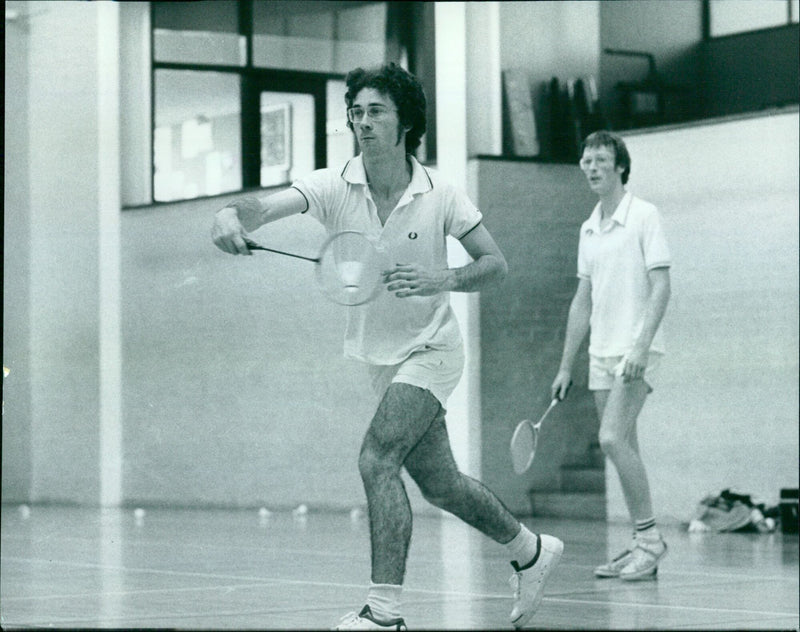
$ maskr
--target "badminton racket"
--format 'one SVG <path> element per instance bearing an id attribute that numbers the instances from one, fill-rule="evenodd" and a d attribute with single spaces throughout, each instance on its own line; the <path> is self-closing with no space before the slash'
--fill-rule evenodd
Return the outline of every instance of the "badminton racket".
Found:
<path id="1" fill-rule="evenodd" d="M 534 423 L 528 419 L 523 420 L 517 424 L 510 442 L 510 450 L 513 469 L 517 474 L 521 474 L 528 470 L 533 462 L 535 455 L 541 426 L 545 419 L 561 400 L 555 396 L 538 422 Z M 568 385 L 564 398 L 569 389 Z"/>
<path id="2" fill-rule="evenodd" d="M 304 260 L 314 263 L 316 280 L 323 293 L 332 301 L 343 305 L 354 306 L 366 303 L 376 297 L 382 286 L 382 258 L 377 248 L 364 234 L 357 231 L 348 230 L 335 233 L 325 240 L 317 257 L 311 257 L 263 246 L 249 238 L 243 239 L 250 250 L 260 250 Z"/>

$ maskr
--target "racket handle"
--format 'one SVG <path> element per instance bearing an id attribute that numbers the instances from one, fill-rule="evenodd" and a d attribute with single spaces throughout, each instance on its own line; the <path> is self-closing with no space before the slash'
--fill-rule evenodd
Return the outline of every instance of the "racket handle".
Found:
<path id="1" fill-rule="evenodd" d="M 564 391 L 564 393 L 563 397 L 560 397 L 558 392 L 555 395 L 553 401 L 556 402 L 560 402 L 565 400 L 570 389 L 574 382 L 570 379 L 569 383 Z"/>
<path id="2" fill-rule="evenodd" d="M 244 241 L 248 248 L 252 250 L 258 250 L 270 252 L 317 263 L 319 262 L 319 259 L 279 250 L 266 247 L 259 244 L 249 238 L 245 237 Z"/>

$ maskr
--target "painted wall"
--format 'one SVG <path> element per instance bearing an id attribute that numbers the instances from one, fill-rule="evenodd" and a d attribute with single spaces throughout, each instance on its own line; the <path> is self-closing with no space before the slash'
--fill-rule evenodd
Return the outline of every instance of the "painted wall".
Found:
<path id="1" fill-rule="evenodd" d="M 796 486 L 798 475 L 798 168 L 798 115 L 795 111 L 626 136 L 633 160 L 629 189 L 660 207 L 673 256 L 672 298 L 664 323 L 668 349 L 657 388 L 644 407 L 639 426 L 640 444 L 649 472 L 657 519 L 673 522 L 686 520 L 704 494 L 732 487 L 774 504 L 781 487 Z M 511 508 L 524 513 L 530 509 L 526 491 L 558 488 L 558 467 L 572 452 L 585 447 L 596 427 L 596 416 L 586 388 L 585 364 L 576 367 L 576 383 L 569 399 L 556 410 L 542 438 L 541 460 L 523 478 L 512 474 L 506 450 L 516 420 L 542 412 L 560 357 L 569 300 L 574 292 L 578 228 L 595 203 L 576 167 L 493 161 L 480 161 L 480 206 L 491 208 L 494 234 L 509 259 L 510 273 L 504 286 L 481 294 L 483 436 L 483 478 Z M 607 516 L 614 521 L 628 520 L 615 468 L 606 466 Z"/>
<path id="2" fill-rule="evenodd" d="M 123 499 L 197 504 L 316 501 L 344 506 L 362 499 L 354 455 L 371 407 L 358 374 L 340 358 L 341 316 L 320 300 L 300 262 L 275 260 L 276 277 L 266 282 L 259 258 L 243 263 L 214 250 L 208 239 L 209 218 L 222 199 L 127 212 L 122 215 Z M 657 506 L 677 516 L 709 489 L 728 483 L 768 497 L 786 479 L 797 480 L 797 198 L 797 113 L 786 127 L 741 123 L 629 137 L 634 157 L 632 186 L 664 208 L 670 232 L 687 225 L 687 242 L 674 238 L 676 295 L 668 315 L 670 338 L 681 337 L 664 369 L 663 399 L 655 395 L 644 414 L 679 425 L 657 426 L 644 440 L 658 477 Z M 98 87 L 103 60 L 92 42 L 98 39 L 97 3 L 20 3 L 44 11 L 27 25 L 7 24 L 6 76 L 15 92 L 6 91 L 6 143 L 20 159 L 5 162 L 6 241 L 4 275 L 13 280 L 4 287 L 4 363 L 13 369 L 4 386 L 3 498 L 97 503 L 100 454 L 101 327 L 105 312 L 101 299 L 101 208 L 97 183 L 111 177 L 120 149 L 99 143 Z M 487 205 L 487 221 L 504 243 L 517 243 L 500 224 L 501 212 Z M 312 228 L 287 223 L 275 237 L 287 244 Z M 768 425 L 747 444 L 738 440 L 754 417 Z M 524 173 L 510 181 L 521 199 L 529 196 L 530 177 Z M 505 440 L 485 449 L 498 464 L 505 456 Z M 524 264 L 531 251 L 523 239 L 521 254 L 506 246 L 507 255 Z M 536 408 L 532 384 L 526 400 L 513 400 L 520 411 Z M 713 365 L 698 373 L 696 356 L 714 358 Z M 675 423 L 674 401 L 683 402 L 687 415 Z M 320 434 L 313 423 L 322 417 L 332 432 Z M 498 403 L 493 419 L 499 419 L 511 399 Z M 609 495 L 610 509 L 620 509 L 612 487 Z M 513 325 L 530 332 L 527 316 Z M 501 291 L 513 296 L 521 288 L 507 285 Z M 720 358 L 718 340 L 733 363 Z M 504 361 L 520 376 L 526 368 Z M 508 498 L 520 489 L 500 486 Z M 318 342 L 312 351 L 303 348 L 312 337 Z M 723 436 L 710 449 L 707 436 Z M 709 293 L 710 278 L 722 289 Z M 743 270 L 739 251 L 751 265 Z"/>
<path id="3" fill-rule="evenodd" d="M 509 273 L 503 285 L 480 293 L 481 326 L 482 478 L 513 511 L 529 515 L 531 508 L 528 493 L 531 489 L 554 491 L 560 487 L 560 466 L 567 458 L 585 453 L 596 431 L 596 414 L 586 385 L 588 358 L 583 353 L 576 363 L 575 384 L 566 401 L 554 410 L 542 432 L 539 455 L 530 470 L 520 477 L 512 471 L 507 448 L 516 424 L 523 418 L 538 418 L 550 402 L 550 388 L 560 362 L 567 311 L 577 285 L 576 268 L 579 227 L 595 202 L 577 166 L 484 160 L 478 162 L 479 205 L 491 220 L 491 230 L 509 263 Z"/>
<path id="4" fill-rule="evenodd" d="M 612 55 L 602 52 L 607 48 L 649 52 L 655 56 L 656 69 L 662 82 L 675 89 L 666 93 L 664 123 L 672 123 L 756 110 L 798 102 L 798 24 L 703 42 L 703 3 L 698 0 L 616 0 L 595 2 L 500 2 L 500 61 L 502 70 L 524 67 L 529 74 L 537 116 L 538 134 L 546 156 L 550 137 L 544 123 L 549 113 L 543 84 L 555 76 L 561 81 L 591 75 L 597 78 L 601 109 L 615 129 L 623 126 L 620 97 L 616 87 L 619 82 L 644 80 L 648 74 L 647 59 Z"/>
<path id="5" fill-rule="evenodd" d="M 664 322 L 668 348 L 659 386 L 642 411 L 639 436 L 650 477 L 656 513 L 665 519 L 688 520 L 692 508 L 706 493 L 732 487 L 776 505 L 780 487 L 796 487 L 798 478 L 798 177 L 798 115 L 795 111 L 626 137 L 633 160 L 629 189 L 657 204 L 661 211 L 673 254 L 672 297 Z M 626 513 L 614 469 L 607 468 L 608 516 L 623 518 Z"/>
<path id="6" fill-rule="evenodd" d="M 760 110 L 800 102 L 800 65 L 797 60 L 800 47 L 800 26 L 794 24 L 785 27 L 735 35 L 712 40 L 706 45 L 702 59 L 705 110 L 707 115 L 715 116 Z"/>
<path id="7" fill-rule="evenodd" d="M 529 71 L 532 86 L 536 88 L 554 76 L 564 79 L 591 74 L 597 76 L 599 68 L 600 26 L 600 8 L 603 3 L 596 0 L 582 1 L 569 0 L 564 2 L 558 1 L 531 2 L 517 1 L 500 3 L 501 53 L 500 57 L 502 69 L 522 67 Z"/>
<path id="8" fill-rule="evenodd" d="M 31 2 L 17 4 L 18 17 L 7 24 L 8 42 L 6 65 L 16 95 L 6 101 L 6 138 L 21 158 L 6 173 L 4 200 L 11 217 L 4 255 L 4 273 L 15 276 L 4 292 L 4 306 L 11 306 L 11 318 L 28 318 L 4 329 L 4 363 L 12 372 L 3 387 L 8 406 L 4 420 L 3 484 L 4 499 L 25 497 L 34 501 L 70 501 L 97 504 L 100 494 L 101 434 L 106 374 L 101 369 L 113 312 L 106 312 L 101 289 L 114 261 L 104 259 L 104 245 L 113 239 L 113 225 L 105 219 L 119 215 L 119 156 L 117 107 L 118 65 L 115 46 L 107 45 L 116 36 L 117 8 L 86 3 Z"/>
<path id="9" fill-rule="evenodd" d="M 123 416 L 124 420 L 123 493 L 125 504 L 150 505 L 292 508 L 302 501 L 314 509 L 348 510 L 365 502 L 356 462 L 361 441 L 376 406 L 363 366 L 341 355 L 346 308 L 326 301 L 316 287 L 312 263 L 261 252 L 251 258 L 233 257 L 214 248 L 209 235 L 212 215 L 230 196 L 201 202 L 189 201 L 122 213 Z M 255 238 L 289 251 L 314 255 L 325 236 L 321 225 L 306 216 L 294 216 L 258 230 Z M 409 478 L 405 482 L 416 511 L 432 511 Z"/>
<path id="10" fill-rule="evenodd" d="M 326 301 L 316 288 L 312 263 L 264 253 L 237 259 L 216 249 L 210 241 L 211 218 L 227 197 L 203 202 L 186 202 L 123 213 L 122 237 L 124 421 L 124 495 L 126 502 L 144 504 L 289 507 L 303 501 L 313 507 L 347 508 L 363 502 L 356 462 L 361 438 L 375 407 L 360 366 L 341 357 L 345 308 Z M 261 229 L 254 237 L 290 251 L 314 255 L 324 237 L 324 231 L 312 218 L 297 216 Z"/>
<path id="11" fill-rule="evenodd" d="M 525 69 L 529 78 L 538 138 L 543 156 L 554 155 L 553 140 L 549 124 L 550 115 L 546 88 L 553 77 L 557 78 L 563 86 L 567 80 L 591 75 L 598 79 L 600 71 L 600 8 L 603 3 L 596 0 L 579 1 L 569 0 L 536 2 L 514 1 L 500 3 L 500 66 L 502 70 Z"/>
<path id="12" fill-rule="evenodd" d="M 123 163 L 121 189 L 122 207 L 152 203 L 152 160 L 151 101 L 149 97 L 151 89 L 150 54 L 150 4 L 143 2 L 123 2 L 119 4 L 120 24 L 120 98 L 123 105 L 120 110 L 120 128 Z"/>
<path id="13" fill-rule="evenodd" d="M 600 50 L 608 48 L 649 52 L 655 56 L 656 69 L 661 80 L 670 85 L 688 88 L 687 92 L 675 92 L 667 95 L 665 105 L 665 122 L 683 121 L 703 116 L 703 83 L 701 79 L 702 3 L 694 0 L 619 0 L 600 3 Z M 600 60 L 600 74 L 599 89 L 602 108 L 615 128 L 621 124 L 619 95 L 614 88 L 619 81 L 637 81 L 645 79 L 648 73 L 647 59 L 602 54 Z"/>
<path id="14" fill-rule="evenodd" d="M 4 145 L 5 155 L 12 158 L 4 160 L 3 215 L 4 246 L 3 279 L 3 362 L 12 372 L 3 381 L 2 467 L 2 492 L 4 501 L 23 501 L 29 499 L 31 490 L 31 392 L 29 346 L 30 340 L 30 301 L 29 297 L 30 259 L 24 254 L 30 241 L 31 229 L 28 214 L 30 206 L 30 192 L 27 185 L 30 156 L 28 137 L 29 116 L 27 106 L 28 60 L 27 26 L 21 23 L 6 22 L 5 38 Z M 6 11 L 22 11 L 25 7 L 23 2 L 6 2 Z"/>

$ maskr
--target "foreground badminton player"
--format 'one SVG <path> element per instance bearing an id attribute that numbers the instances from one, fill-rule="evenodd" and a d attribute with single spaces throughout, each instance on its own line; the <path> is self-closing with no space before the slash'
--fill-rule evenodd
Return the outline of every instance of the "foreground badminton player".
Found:
<path id="1" fill-rule="evenodd" d="M 584 140 L 580 166 L 599 201 L 580 229 L 578 260 L 578 287 L 569 310 L 561 366 L 552 385 L 553 394 L 564 394 L 569 384 L 574 360 L 582 341 L 590 330 L 589 389 L 593 391 L 600 424 L 599 437 L 601 448 L 617 470 L 634 529 L 634 538 L 628 550 L 594 570 L 597 577 L 618 577 L 624 580 L 655 579 L 659 562 L 668 550 L 656 526 L 647 476 L 639 451 L 636 427 L 638 416 L 653 385 L 656 369 L 664 350 L 660 326 L 670 295 L 670 256 L 656 207 L 625 190 L 632 162 L 624 142 L 618 135 L 600 130 Z"/>
<path id="2" fill-rule="evenodd" d="M 339 169 L 320 169 L 297 181 L 287 190 L 259 199 L 243 199 L 217 212 L 211 234 L 216 245 L 230 254 L 250 254 L 243 240 L 245 232 L 294 213 L 310 213 L 330 231 L 359 230 L 378 241 L 396 265 L 385 273 L 386 289 L 376 300 L 349 312 L 345 336 L 345 355 L 365 362 L 380 402 L 364 438 L 358 464 L 367 498 L 371 543 L 371 580 L 364 607 L 343 617 L 336 629 L 406 629 L 401 610 L 401 595 L 412 528 L 412 514 L 400 471 L 404 467 L 431 504 L 450 512 L 507 548 L 514 571 L 511 580 L 515 592 L 511 620 L 519 628 L 531 618 L 543 597 L 544 583 L 560 559 L 564 544 L 554 536 L 533 534 L 514 517 L 496 496 L 481 483 L 457 470 L 444 421 L 447 399 L 461 377 L 464 359 L 461 335 L 449 301 L 449 292 L 473 292 L 502 280 L 508 271 L 505 258 L 482 222 L 482 216 L 465 194 L 441 179 L 437 172 L 420 165 L 413 155 L 426 128 L 426 98 L 417 78 L 391 63 L 372 70 L 355 69 L 346 76 L 348 124 L 356 136 L 361 153 Z M 457 238 L 474 261 L 462 267 L 447 269 L 446 235 Z"/>

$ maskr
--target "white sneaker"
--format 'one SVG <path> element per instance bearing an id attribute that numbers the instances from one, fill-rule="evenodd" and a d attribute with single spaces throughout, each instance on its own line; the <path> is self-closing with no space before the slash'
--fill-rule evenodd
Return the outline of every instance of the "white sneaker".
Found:
<path id="1" fill-rule="evenodd" d="M 632 550 L 628 549 L 623 552 L 608 563 L 598 566 L 594 570 L 594 576 L 601 578 L 614 578 L 619 577 L 621 571 L 629 562 Z"/>
<path id="2" fill-rule="evenodd" d="M 659 561 L 667 554 L 667 546 L 663 539 L 661 539 L 652 546 L 638 543 L 631 553 L 627 563 L 620 571 L 619 576 L 621 580 L 631 581 L 656 579 Z"/>
<path id="3" fill-rule="evenodd" d="M 540 550 L 539 555 L 534 564 L 527 568 L 520 568 L 516 562 L 512 562 L 515 572 L 510 579 L 510 583 L 514 591 L 514 604 L 511 614 L 511 622 L 517 628 L 524 626 L 533 616 L 543 598 L 545 582 L 558 563 L 562 554 L 564 546 L 563 542 L 557 538 L 547 535 L 540 535 Z"/>
<path id="4" fill-rule="evenodd" d="M 342 617 L 340 621 L 332 630 L 385 630 L 402 631 L 407 630 L 406 624 L 402 618 L 398 618 L 384 622 L 380 622 L 375 619 L 369 606 L 365 604 L 360 613 L 350 612 Z"/>

